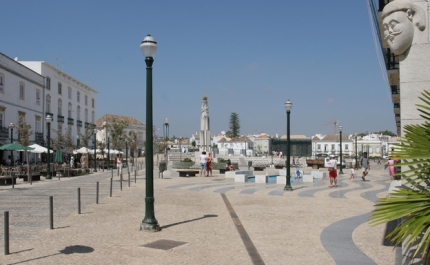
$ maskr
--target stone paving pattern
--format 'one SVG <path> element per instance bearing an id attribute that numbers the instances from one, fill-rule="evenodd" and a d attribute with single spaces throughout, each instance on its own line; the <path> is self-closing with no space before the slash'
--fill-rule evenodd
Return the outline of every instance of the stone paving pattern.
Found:
<path id="1" fill-rule="evenodd" d="M 155 216 L 163 230 L 159 232 L 139 231 L 145 212 L 145 188 L 144 169 L 138 172 L 137 183 L 134 183 L 134 172 L 131 173 L 131 187 L 128 187 L 126 168 L 124 172 L 123 190 L 120 191 L 119 178 L 114 174 L 113 197 L 109 197 L 109 190 L 111 173 L 107 171 L 80 177 L 44 180 L 29 185 L 19 181 L 13 190 L 10 186 L 0 186 L 0 227 L 1 249 L 0 264 L 253 264 L 249 254 L 222 197 L 223 193 L 265 264 L 399 264 L 393 246 L 383 246 L 385 226 L 372 227 L 368 223 L 369 215 L 377 198 L 385 197 L 391 180 L 383 166 L 373 163 L 367 182 L 362 182 L 360 176 L 354 181 L 348 180 L 350 171 L 346 168 L 339 178 L 339 188 L 329 188 L 328 179 L 305 184 L 299 180 L 293 182 L 294 192 L 283 191 L 284 186 L 276 184 L 236 183 L 219 175 L 212 177 L 171 177 L 165 173 L 163 179 L 154 178 Z M 10 211 L 10 255 L 3 255 L 4 244 L 3 211 Z M 158 240 L 172 240 L 186 243 L 174 248 L 163 250 L 143 246 Z M 54 196 L 54 230 L 49 230 L 49 196 Z M 77 187 L 81 188 L 82 215 L 77 212 Z M 100 183 L 100 204 L 96 204 L 96 181 Z M 270 175 L 278 170 L 267 169 Z M 306 175 L 312 168 L 304 168 Z M 154 172 L 154 177 L 158 177 L 158 172 Z"/>

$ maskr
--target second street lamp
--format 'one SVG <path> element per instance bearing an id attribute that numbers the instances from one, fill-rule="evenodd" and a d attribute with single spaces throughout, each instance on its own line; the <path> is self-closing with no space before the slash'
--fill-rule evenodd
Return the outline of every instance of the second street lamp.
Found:
<path id="1" fill-rule="evenodd" d="M 358 154 L 357 139 L 357 133 L 355 133 L 355 169 L 356 169 L 360 168 L 358 166 L 358 159 L 357 161 Z"/>
<path id="2" fill-rule="evenodd" d="M 96 161 L 97 163 L 96 154 L 96 148 L 97 150 L 96 139 L 97 129 L 95 129 L 93 130 L 94 138 L 93 144 L 94 148 L 94 159 L 93 157 L 94 163 L 94 172 L 97 172 L 97 168 Z"/>
<path id="3" fill-rule="evenodd" d="M 166 164 L 168 161 L 168 146 L 167 142 L 168 144 L 169 130 L 169 123 L 168 118 L 166 118 L 164 123 L 163 125 L 163 129 L 165 144 L 165 148 Z"/>
<path id="4" fill-rule="evenodd" d="M 146 193 L 145 198 L 145 216 L 140 226 L 141 230 L 153 232 L 160 231 L 160 227 L 155 217 L 154 202 L 153 172 L 153 135 L 152 130 L 148 129 L 146 131 L 146 135 L 145 152 L 146 150 L 145 161 Z M 145 58 L 146 68 L 146 128 L 153 128 L 152 85 L 152 66 L 157 48 L 157 44 L 151 35 L 147 35 L 141 43 L 140 47 Z"/>
<path id="5" fill-rule="evenodd" d="M 343 163 L 342 159 L 343 161 L 342 152 L 342 126 L 339 126 L 340 140 L 340 167 L 339 174 L 343 174 L 342 167 L 343 167 Z"/>
<path id="6" fill-rule="evenodd" d="M 46 179 L 51 179 L 50 164 L 50 127 L 52 119 L 51 115 L 47 115 L 46 117 L 47 127 L 47 172 Z"/>
<path id="7" fill-rule="evenodd" d="M 284 188 L 285 191 L 293 191 L 293 190 L 291 186 L 290 163 L 290 113 L 292 108 L 292 104 L 288 99 L 287 101 L 284 105 L 287 115 L 287 141 L 286 158 L 287 156 L 286 163 L 286 185 Z"/>
<path id="8" fill-rule="evenodd" d="M 11 138 L 11 143 L 13 143 L 13 130 L 15 127 L 16 126 L 12 123 L 10 123 L 9 128 L 11 131 L 11 135 L 10 140 Z M 13 153 L 12 149 L 10 152 L 11 166 L 15 165 L 14 164 Z"/>

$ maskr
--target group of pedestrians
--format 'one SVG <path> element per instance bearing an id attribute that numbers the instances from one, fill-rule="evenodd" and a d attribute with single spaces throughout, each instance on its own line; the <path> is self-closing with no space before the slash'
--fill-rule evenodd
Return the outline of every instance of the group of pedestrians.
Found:
<path id="1" fill-rule="evenodd" d="M 200 164 L 201 168 L 200 173 L 200 177 L 206 176 L 207 177 L 212 177 L 212 160 L 211 153 L 206 153 L 206 151 L 203 151 L 200 157 Z"/>

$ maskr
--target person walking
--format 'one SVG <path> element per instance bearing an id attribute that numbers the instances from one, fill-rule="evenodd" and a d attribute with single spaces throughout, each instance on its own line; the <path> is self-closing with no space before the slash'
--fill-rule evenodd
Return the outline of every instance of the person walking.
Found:
<path id="1" fill-rule="evenodd" d="M 75 156 L 71 155 L 70 162 L 70 168 L 74 168 L 74 157 Z"/>
<path id="2" fill-rule="evenodd" d="M 351 174 L 349 180 L 351 180 L 351 178 L 354 182 L 355 180 L 355 172 L 354 168 L 349 169 L 351 170 Z"/>
<path id="3" fill-rule="evenodd" d="M 367 156 L 367 152 L 365 152 L 364 151 L 363 156 L 360 161 L 360 166 L 362 169 L 362 180 L 365 181 L 366 181 L 365 178 L 367 176 L 368 172 L 370 169 L 370 165 L 369 160 Z"/>
<path id="4" fill-rule="evenodd" d="M 212 160 L 211 153 L 209 152 L 207 157 L 206 160 L 206 170 L 207 168 L 206 176 L 212 177 Z"/>
<path id="5" fill-rule="evenodd" d="M 389 174 L 392 180 L 396 179 L 395 178 L 395 166 L 394 168 L 395 161 L 391 158 L 393 157 L 389 157 L 389 159 L 385 165 L 389 170 Z"/>
<path id="6" fill-rule="evenodd" d="M 335 187 L 337 187 L 337 168 L 336 170 L 337 164 L 337 160 L 336 160 L 334 155 L 330 155 L 330 159 L 328 162 L 328 167 L 330 183 L 330 188 Z"/>
<path id="7" fill-rule="evenodd" d="M 116 161 L 118 173 L 119 176 L 121 174 L 122 176 L 122 155 L 117 155 Z"/>
<path id="8" fill-rule="evenodd" d="M 206 175 L 207 165 L 206 159 L 207 155 L 206 157 L 206 153 L 207 152 L 203 151 L 200 157 L 200 165 L 201 169 L 200 172 L 200 177 L 201 177 Z"/>

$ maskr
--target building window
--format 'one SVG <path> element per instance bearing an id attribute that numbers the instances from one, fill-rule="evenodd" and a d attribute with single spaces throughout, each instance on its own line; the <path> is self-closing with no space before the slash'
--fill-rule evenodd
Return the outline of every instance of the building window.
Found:
<path id="1" fill-rule="evenodd" d="M 72 99 L 72 88 L 70 87 L 68 87 L 68 98 L 71 99 Z"/>
<path id="2" fill-rule="evenodd" d="M 80 93 L 78 90 L 77 95 L 77 102 L 80 102 Z"/>
<path id="3" fill-rule="evenodd" d="M 96 107 L 95 106 L 95 101 L 93 97 L 92 102 L 92 108 Z"/>
<path id="4" fill-rule="evenodd" d="M 85 122 L 88 123 L 88 109 L 85 109 Z"/>
<path id="5" fill-rule="evenodd" d="M 40 127 L 41 129 L 41 118 L 40 116 L 36 116 L 35 119 L 35 132 L 41 132 Z"/>
<path id="6" fill-rule="evenodd" d="M 3 128 L 4 126 L 4 119 L 5 115 L 4 114 L 4 110 L 2 109 L 0 109 L 0 128 Z"/>
<path id="7" fill-rule="evenodd" d="M 77 106 L 77 120 L 81 120 L 80 117 L 80 106 Z"/>
<path id="8" fill-rule="evenodd" d="M 95 113 L 96 112 L 92 111 L 92 122 L 94 125 L 95 121 Z"/>
<path id="9" fill-rule="evenodd" d="M 331 144 L 331 149 L 332 151 L 335 150 L 335 144 Z"/>
<path id="10" fill-rule="evenodd" d="M 49 90 L 50 90 L 51 86 L 51 80 L 48 76 L 46 79 L 46 89 Z"/>
<path id="11" fill-rule="evenodd" d="M 46 98 L 46 112 L 52 113 L 51 112 L 51 99 L 50 95 L 47 95 Z"/>
<path id="12" fill-rule="evenodd" d="M 68 105 L 68 118 L 72 118 L 72 105 L 70 102 Z"/>
<path id="13" fill-rule="evenodd" d="M 58 94 L 61 95 L 62 95 L 62 86 L 61 82 L 58 82 Z"/>
<path id="14" fill-rule="evenodd" d="M 321 149 L 321 144 L 317 144 L 317 150 L 320 151 Z"/>
<path id="15" fill-rule="evenodd" d="M 394 103 L 394 108 L 400 108 L 400 103 Z"/>
<path id="16" fill-rule="evenodd" d="M 0 93 L 4 93 L 4 78 L 3 74 L 0 73 Z"/>
<path id="17" fill-rule="evenodd" d="M 88 97 L 89 96 L 85 95 L 85 106 L 88 106 Z"/>
<path id="18" fill-rule="evenodd" d="M 19 89 L 19 93 L 20 99 L 24 100 L 25 98 L 25 86 L 23 82 L 20 82 L 19 87 L 20 91 Z"/>
<path id="19" fill-rule="evenodd" d="M 36 91 L 36 104 L 39 105 L 40 105 L 40 91 L 38 88 Z"/>
<path id="20" fill-rule="evenodd" d="M 347 152 L 348 150 L 348 146 L 350 145 L 346 144 L 345 143 L 345 148 L 344 148 Z"/>
<path id="21" fill-rule="evenodd" d="M 58 115 L 62 116 L 62 101 L 60 98 L 58 101 Z"/>
<path id="22" fill-rule="evenodd" d="M 62 132 L 62 124 L 60 123 L 58 123 L 58 131 L 61 132 Z"/>

